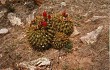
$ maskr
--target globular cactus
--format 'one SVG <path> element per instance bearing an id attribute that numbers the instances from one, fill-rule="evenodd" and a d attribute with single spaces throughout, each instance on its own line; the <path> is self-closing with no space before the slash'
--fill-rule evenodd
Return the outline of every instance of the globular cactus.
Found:
<path id="1" fill-rule="evenodd" d="M 63 48 L 67 45 L 69 41 L 68 36 L 63 33 L 59 32 L 56 32 L 55 36 L 52 43 L 53 48 L 54 48 L 59 50 Z"/>
<path id="2" fill-rule="evenodd" d="M 55 16 L 53 21 L 55 21 L 56 30 L 59 32 L 62 32 L 66 34 L 67 35 L 71 35 L 73 31 L 73 23 L 70 18 L 68 14 L 64 11 L 63 13 Z"/>
<path id="3" fill-rule="evenodd" d="M 53 37 L 53 36 L 52 32 L 48 30 L 49 31 L 45 30 L 41 29 L 43 30 L 33 30 L 29 32 L 28 33 L 28 40 L 30 44 L 31 44 L 33 48 L 39 51 L 40 51 L 50 48 L 50 44 Z"/>
<path id="4" fill-rule="evenodd" d="M 28 40 L 30 44 L 31 44 L 33 48 L 39 51 L 42 51 L 46 49 L 50 48 L 50 44 L 54 36 L 54 31 L 48 27 L 48 23 L 50 23 L 49 20 L 51 20 L 47 18 L 47 16 L 46 12 L 43 12 L 43 17 L 41 16 L 42 17 L 37 17 L 32 21 L 28 30 L 27 33 Z"/>

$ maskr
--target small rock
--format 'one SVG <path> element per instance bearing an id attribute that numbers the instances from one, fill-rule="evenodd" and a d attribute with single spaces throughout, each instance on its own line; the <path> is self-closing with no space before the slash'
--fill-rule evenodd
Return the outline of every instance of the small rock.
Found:
<path id="1" fill-rule="evenodd" d="M 50 63 L 49 59 L 45 58 L 38 58 L 40 59 L 29 61 L 30 62 L 25 62 L 25 61 L 18 64 L 18 67 L 23 67 L 30 70 L 35 70 L 37 65 L 38 66 L 40 67 L 41 66 L 46 66 L 50 65 Z"/>
<path id="2" fill-rule="evenodd" d="M 91 18 L 84 22 L 87 22 L 85 23 L 92 21 L 94 21 L 100 19 L 107 18 L 107 16 L 94 16 Z"/>
<path id="3" fill-rule="evenodd" d="M 86 44 L 87 43 L 88 44 L 92 44 L 97 41 L 97 38 L 98 36 L 101 32 L 103 28 L 103 26 L 99 26 L 97 29 L 89 33 L 87 33 L 87 35 L 80 38 L 82 42 Z"/>
<path id="4" fill-rule="evenodd" d="M 40 58 L 34 61 L 31 62 L 33 63 L 37 62 L 36 65 L 41 66 L 46 66 L 50 65 L 50 60 L 46 58 Z"/>
<path id="5" fill-rule="evenodd" d="M 4 10 L 0 11 L 0 18 L 8 11 L 6 9 L 2 9 Z"/>
<path id="6" fill-rule="evenodd" d="M 61 6 L 66 6 L 66 3 L 65 2 L 61 2 Z"/>
<path id="7" fill-rule="evenodd" d="M 3 28 L 1 29 L 0 30 L 0 34 L 4 34 L 8 33 L 8 29 L 4 28 Z"/>
<path id="8" fill-rule="evenodd" d="M 80 33 L 74 25 L 74 32 L 69 36 L 72 37 L 73 37 L 80 34 Z"/>
<path id="9" fill-rule="evenodd" d="M 17 15 L 13 13 L 9 13 L 8 16 L 9 21 L 11 22 L 13 26 L 16 25 L 23 25 L 23 22 L 21 22 L 21 19 L 16 16 Z"/>

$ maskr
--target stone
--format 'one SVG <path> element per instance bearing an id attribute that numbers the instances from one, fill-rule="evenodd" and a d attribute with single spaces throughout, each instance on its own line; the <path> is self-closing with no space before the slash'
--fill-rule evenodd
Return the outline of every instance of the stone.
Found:
<path id="1" fill-rule="evenodd" d="M 69 36 L 71 37 L 75 37 L 75 36 L 80 34 L 80 33 L 77 29 L 75 25 L 74 27 L 74 32 Z"/>
<path id="2" fill-rule="evenodd" d="M 0 19 L 3 15 L 4 17 L 4 15 L 7 11 L 8 10 L 4 9 L 0 11 Z"/>
<path id="3" fill-rule="evenodd" d="M 15 25 L 19 25 L 18 26 L 25 24 L 23 22 L 22 23 L 20 18 L 16 16 L 17 15 L 13 13 L 9 13 L 7 17 L 8 17 L 9 20 L 13 26 Z"/>
<path id="4" fill-rule="evenodd" d="M 101 32 L 103 28 L 103 26 L 99 26 L 97 29 L 89 33 L 86 33 L 88 34 L 80 38 L 83 43 L 86 44 L 92 44 L 96 42 L 98 37 Z"/>
<path id="5" fill-rule="evenodd" d="M 49 59 L 45 58 L 40 58 L 38 59 L 37 60 L 37 65 L 40 66 L 46 66 L 50 65 L 50 63 Z"/>
<path id="6" fill-rule="evenodd" d="M 65 2 L 61 2 L 61 6 L 66 6 L 66 3 Z"/>
<path id="7" fill-rule="evenodd" d="M 3 28 L 1 29 L 0 30 L 0 34 L 4 34 L 8 33 L 8 29 L 4 28 Z"/>
<path id="8" fill-rule="evenodd" d="M 18 67 L 22 67 L 30 70 L 34 70 L 38 67 L 37 66 L 39 67 L 44 66 L 49 66 L 51 62 L 50 61 L 48 58 L 42 57 L 43 58 L 39 58 L 36 60 L 29 61 L 25 62 L 27 61 L 22 62 L 17 65 Z"/>

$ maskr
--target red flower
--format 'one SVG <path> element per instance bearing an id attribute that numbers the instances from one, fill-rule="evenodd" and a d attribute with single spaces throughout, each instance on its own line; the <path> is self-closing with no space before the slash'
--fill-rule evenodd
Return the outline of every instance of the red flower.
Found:
<path id="1" fill-rule="evenodd" d="M 43 17 L 47 17 L 47 12 L 45 10 L 43 13 Z"/>
<path id="2" fill-rule="evenodd" d="M 51 19 L 51 17 L 52 16 L 48 15 L 48 19 Z"/>
<path id="3" fill-rule="evenodd" d="M 43 27 L 47 26 L 47 22 L 43 21 L 45 22 L 41 22 L 42 26 L 45 26 Z"/>
<path id="4" fill-rule="evenodd" d="M 62 15 L 63 17 L 67 17 L 68 15 L 65 10 L 64 12 L 63 10 Z"/>

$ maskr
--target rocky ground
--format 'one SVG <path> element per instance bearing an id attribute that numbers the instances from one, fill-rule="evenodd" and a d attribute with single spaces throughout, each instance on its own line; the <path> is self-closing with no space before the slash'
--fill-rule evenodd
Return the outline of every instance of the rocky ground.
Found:
<path id="1" fill-rule="evenodd" d="M 37 1 L 29 0 L 11 0 L 10 2 L 7 0 L 5 3 L 5 0 L 0 0 L 1 1 L 0 6 L 0 70 L 109 70 L 109 29 L 108 29 L 110 21 L 110 11 L 109 13 L 110 7 L 110 1 L 108 0 L 48 0 L 42 1 L 35 0 Z M 59 12 L 66 9 L 72 18 L 74 22 L 74 31 L 70 38 L 73 44 L 73 47 L 71 52 L 70 53 L 64 52 L 64 50 L 59 51 L 54 49 L 50 49 L 46 51 L 42 52 L 39 52 L 32 49 L 27 40 L 26 35 L 26 28 L 30 22 L 32 20 L 33 20 L 36 15 L 40 15 L 44 10 L 55 13 Z M 59 55 L 60 52 L 60 57 Z M 38 63 L 40 62 L 41 64 Z"/>

